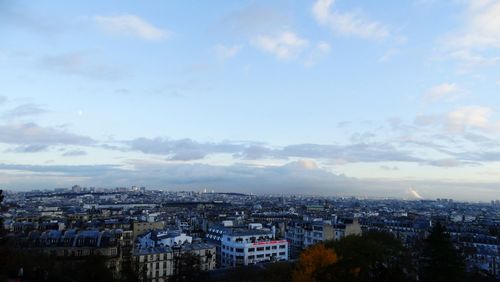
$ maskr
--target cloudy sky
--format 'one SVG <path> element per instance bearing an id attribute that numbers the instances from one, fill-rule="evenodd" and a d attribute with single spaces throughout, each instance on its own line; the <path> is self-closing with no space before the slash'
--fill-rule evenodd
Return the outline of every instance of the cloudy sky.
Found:
<path id="1" fill-rule="evenodd" d="M 425 198 L 449 197 L 461 200 L 490 200 L 500 197 L 500 1 L 490 0 L 349 1 L 345 0 L 266 1 L 18 1 L 0 1 L 0 186 L 5 189 L 21 190 L 70 186 L 74 184 L 108 187 L 139 185 L 153 188 L 254 192 L 414 198 L 420 195 Z"/>

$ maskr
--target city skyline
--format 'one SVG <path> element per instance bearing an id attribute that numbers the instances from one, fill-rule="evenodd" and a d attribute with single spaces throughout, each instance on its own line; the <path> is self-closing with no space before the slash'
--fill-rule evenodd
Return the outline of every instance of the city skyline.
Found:
<path id="1" fill-rule="evenodd" d="M 325 0 L 311 1 L 166 2 L 156 1 L 140 4 L 130 1 L 94 1 L 78 3 L 19 1 L 3 1 L 0 5 L 0 85 L 0 185 L 1 189 L 24 190 L 78 185 L 111 187 L 138 185 L 158 188 L 199 190 L 207 187 L 220 191 L 412 198 L 446 198 L 488 201 L 499 198 L 500 122 L 499 109 L 500 3 L 496 1 L 447 1 L 419 0 L 388 4 Z"/>

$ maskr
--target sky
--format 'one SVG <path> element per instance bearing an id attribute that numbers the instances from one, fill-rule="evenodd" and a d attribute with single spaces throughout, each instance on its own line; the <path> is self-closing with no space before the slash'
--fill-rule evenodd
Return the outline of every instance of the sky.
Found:
<path id="1" fill-rule="evenodd" d="M 0 188 L 12 190 L 48 189 L 75 185 L 100 187 L 139 186 L 172 190 L 209 190 L 252 193 L 295 194 L 419 199 L 449 198 L 471 201 L 488 201 L 500 197 L 500 2 L 493 0 L 466 0 L 352 1 L 343 0 L 275 1 L 18 1 L 0 0 Z"/>

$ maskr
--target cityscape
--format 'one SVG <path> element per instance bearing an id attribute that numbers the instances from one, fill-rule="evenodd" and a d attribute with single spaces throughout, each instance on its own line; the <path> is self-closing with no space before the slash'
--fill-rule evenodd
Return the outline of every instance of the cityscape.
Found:
<path id="1" fill-rule="evenodd" d="M 421 259 L 419 248 L 437 223 L 445 225 L 451 243 L 464 260 L 466 271 L 477 274 L 476 281 L 493 281 L 500 277 L 500 259 L 497 236 L 500 213 L 500 201 L 470 203 L 456 202 L 451 199 L 417 200 L 383 199 L 361 199 L 353 197 L 327 197 L 300 195 L 260 195 L 213 191 L 209 188 L 198 191 L 177 191 L 153 190 L 136 186 L 111 189 L 81 187 L 75 185 L 71 188 L 22 192 L 5 191 L 2 214 L 4 237 L 15 250 L 31 254 L 38 253 L 60 261 L 74 261 L 100 258 L 108 273 L 99 277 L 119 281 L 128 281 L 134 277 L 135 281 L 232 281 L 231 270 L 248 267 L 255 272 L 262 271 L 274 264 L 287 264 L 291 268 L 276 281 L 292 279 L 292 264 L 299 262 L 304 251 L 320 244 L 341 242 L 347 238 L 379 233 L 388 234 L 400 242 L 402 248 L 407 248 L 411 266 L 416 266 Z M 38 271 L 34 269 L 45 267 L 37 261 L 24 261 L 22 256 L 15 259 L 9 256 L 2 262 L 7 269 L 15 272 L 22 268 L 26 281 L 68 279 L 51 267 Z M 418 269 L 408 272 L 406 281 L 417 281 Z M 196 263 L 183 265 L 182 261 L 191 259 L 187 255 L 194 255 Z M 385 281 L 400 281 L 397 277 Z M 258 281 L 249 277 L 247 281 Z"/>
<path id="2" fill-rule="evenodd" d="M 389 1 L 307 0 L 164 1 L 104 0 L 73 1 L 0 0 L 0 282 L 36 281 L 79 282 L 83 281 L 150 282 L 183 281 L 230 282 L 481 282 L 500 281 L 500 41 L 500 0 L 423 0 Z"/>

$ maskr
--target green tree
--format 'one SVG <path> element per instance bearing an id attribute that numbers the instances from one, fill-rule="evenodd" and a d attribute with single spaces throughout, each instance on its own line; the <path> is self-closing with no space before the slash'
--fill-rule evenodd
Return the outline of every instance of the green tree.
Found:
<path id="1" fill-rule="evenodd" d="M 215 277 L 213 272 L 211 281 L 218 282 L 231 282 L 235 281 L 242 282 L 252 282 L 267 281 L 262 279 L 262 270 L 261 266 L 253 265 L 247 266 L 240 266 L 233 268 L 226 269 L 222 275 L 216 276 Z"/>
<path id="2" fill-rule="evenodd" d="M 424 243 L 424 248 L 421 256 L 420 263 L 421 281 L 428 282 L 443 282 L 454 281 L 456 282 L 465 281 L 465 264 L 463 258 L 458 253 L 451 241 L 449 236 L 445 232 L 445 228 L 438 222 L 432 229 L 430 234 Z"/>
<path id="3" fill-rule="evenodd" d="M 354 281 L 358 282 L 363 281 L 384 281 L 389 282 L 412 281 L 415 276 L 415 272 L 409 251 L 403 246 L 401 242 L 392 235 L 388 233 L 378 232 L 368 232 L 360 236 L 348 236 L 338 241 L 331 241 L 326 243 L 327 246 L 334 249 L 340 259 L 337 263 L 329 266 L 322 271 L 320 275 L 322 281 Z"/>
<path id="4" fill-rule="evenodd" d="M 261 274 L 261 279 L 257 281 L 276 282 L 287 282 L 292 280 L 292 276 L 293 266 L 290 262 L 276 262 L 267 264 Z"/>
<path id="5" fill-rule="evenodd" d="M 3 224 L 3 217 L 0 216 L 0 246 L 3 245 L 4 241 L 5 229 L 4 231 Z M 3 190 L 0 189 L 0 213 L 4 211 L 4 207 L 3 207 L 2 203 L 4 199 Z"/>
<path id="6" fill-rule="evenodd" d="M 202 271 L 200 257 L 196 255 L 189 252 L 185 252 L 180 254 L 175 258 L 174 263 L 175 265 L 174 270 L 174 274 L 171 280 L 178 282 L 186 282 L 207 281 L 208 277 L 206 272 Z"/>
<path id="7" fill-rule="evenodd" d="M 270 263 L 236 267 L 225 270 L 220 276 L 215 273 L 211 273 L 211 281 L 224 282 L 231 282 L 235 281 L 242 282 L 259 282 L 263 281 L 270 282 L 287 282 L 292 281 L 293 263 L 287 262 L 273 262 L 275 263 Z"/>

